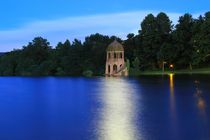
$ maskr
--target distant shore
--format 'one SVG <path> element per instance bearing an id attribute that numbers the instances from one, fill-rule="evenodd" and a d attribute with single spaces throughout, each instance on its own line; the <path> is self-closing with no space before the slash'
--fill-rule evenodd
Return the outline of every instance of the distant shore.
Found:
<path id="1" fill-rule="evenodd" d="M 167 70 L 163 72 L 162 70 L 146 71 L 141 71 L 137 74 L 134 74 L 138 76 L 139 75 L 168 75 L 173 73 L 174 74 L 210 74 L 210 68 L 198 68 L 200 69 L 195 69 L 191 70 L 187 69 L 179 70 L 169 71 Z"/>

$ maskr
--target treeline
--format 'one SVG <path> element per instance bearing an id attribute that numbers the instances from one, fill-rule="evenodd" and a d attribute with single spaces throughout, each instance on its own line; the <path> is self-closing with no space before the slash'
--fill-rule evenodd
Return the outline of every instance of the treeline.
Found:
<path id="1" fill-rule="evenodd" d="M 180 17 L 177 24 L 173 25 L 171 20 L 166 14 L 161 12 L 156 17 L 152 14 L 147 15 L 140 25 L 140 29 L 137 35 L 131 33 L 127 35 L 127 40 L 122 40 L 114 36 L 111 37 L 102 35 L 97 33 L 89 36 L 85 38 L 84 43 L 76 39 L 71 43 L 68 39 L 64 42 L 59 42 L 55 48 L 51 47 L 49 42 L 41 37 L 36 38 L 21 49 L 15 50 L 12 51 L 0 56 L 0 75 L 5 75 L 36 76 L 45 76 L 49 75 L 56 76 L 99 75 L 103 75 L 104 73 L 106 57 L 106 48 L 110 43 L 116 39 L 124 45 L 126 60 L 130 60 L 130 72 L 134 74 L 147 70 L 157 70 L 162 68 L 163 62 L 166 62 L 166 67 L 172 63 L 176 69 L 190 69 L 210 66 L 210 12 L 205 13 L 204 16 L 199 16 L 198 18 L 194 18 L 189 14 L 185 14 Z"/>
<path id="2" fill-rule="evenodd" d="M 27 76 L 45 76 L 49 75 L 56 76 L 72 76 L 85 75 L 89 76 L 93 75 L 104 75 L 104 70 L 105 62 L 106 48 L 110 43 L 116 39 L 122 41 L 118 38 L 113 36 L 113 37 L 104 36 L 99 34 L 95 34 L 85 38 L 85 42 L 83 43 L 76 39 L 71 43 L 68 39 L 63 43 L 59 42 L 55 48 L 52 48 L 47 40 L 41 37 L 34 38 L 32 42 L 29 42 L 29 44 L 21 49 L 12 51 L 1 56 L 0 59 L 0 75 Z"/>

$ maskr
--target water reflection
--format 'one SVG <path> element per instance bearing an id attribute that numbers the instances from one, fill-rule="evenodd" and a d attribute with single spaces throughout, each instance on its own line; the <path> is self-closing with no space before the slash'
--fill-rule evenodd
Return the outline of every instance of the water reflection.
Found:
<path id="1" fill-rule="evenodd" d="M 170 92 L 171 96 L 174 96 L 174 74 L 169 74 L 169 78 L 170 82 L 169 81 L 170 88 Z"/>
<path id="2" fill-rule="evenodd" d="M 135 88 L 125 79 L 118 79 L 108 78 L 103 81 L 104 82 L 103 89 L 100 99 L 103 105 L 103 107 L 101 111 L 100 109 L 100 114 L 98 126 L 97 127 L 98 139 L 103 140 L 135 140 L 140 139 L 140 135 L 137 131 L 137 121 L 136 120 L 137 106 L 139 111 L 140 106 L 138 105 L 137 104 L 136 98 L 134 92 Z"/>
<path id="3" fill-rule="evenodd" d="M 206 115 L 206 102 L 203 96 L 202 90 L 200 88 L 200 81 L 196 80 L 194 81 L 196 89 L 194 96 L 196 97 L 197 106 L 201 115 L 205 117 Z"/>
<path id="4" fill-rule="evenodd" d="M 171 122 L 170 120 L 171 127 L 171 131 L 174 133 L 172 134 L 176 134 L 173 136 L 176 136 L 176 139 L 179 139 L 178 127 L 177 114 L 176 107 L 176 103 L 174 89 L 174 74 L 170 74 L 169 76 L 169 80 L 170 96 L 170 117 L 171 119 L 170 118 Z"/>
<path id="5" fill-rule="evenodd" d="M 175 120 L 176 112 L 175 108 L 176 106 L 175 102 L 174 89 L 174 74 L 170 74 L 169 76 L 169 80 L 170 92 L 170 107 L 173 119 L 174 118 Z"/>

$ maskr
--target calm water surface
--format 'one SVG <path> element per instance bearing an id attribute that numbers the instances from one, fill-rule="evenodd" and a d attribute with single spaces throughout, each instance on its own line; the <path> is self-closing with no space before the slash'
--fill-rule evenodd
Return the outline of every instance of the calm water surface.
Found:
<path id="1" fill-rule="evenodd" d="M 57 78 L 50 77 L 46 78 L 32 78 L 10 77 L 4 77 L 0 78 L 0 140 L 179 140 L 210 140 L 210 76 L 203 75 L 183 76 L 171 75 L 169 76 L 147 76 L 136 78 Z"/>

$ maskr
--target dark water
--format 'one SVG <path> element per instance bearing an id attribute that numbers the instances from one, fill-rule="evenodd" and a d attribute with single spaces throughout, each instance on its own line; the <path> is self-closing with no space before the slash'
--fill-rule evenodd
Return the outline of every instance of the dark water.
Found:
<path id="1" fill-rule="evenodd" d="M 8 77 L 0 78 L 0 140 L 140 140 L 210 140 L 210 76 L 176 76 L 171 75 L 169 76 L 147 76 L 136 78 L 94 78 L 90 79 L 84 78 L 25 78 L 15 77 L 17 78 Z"/>

